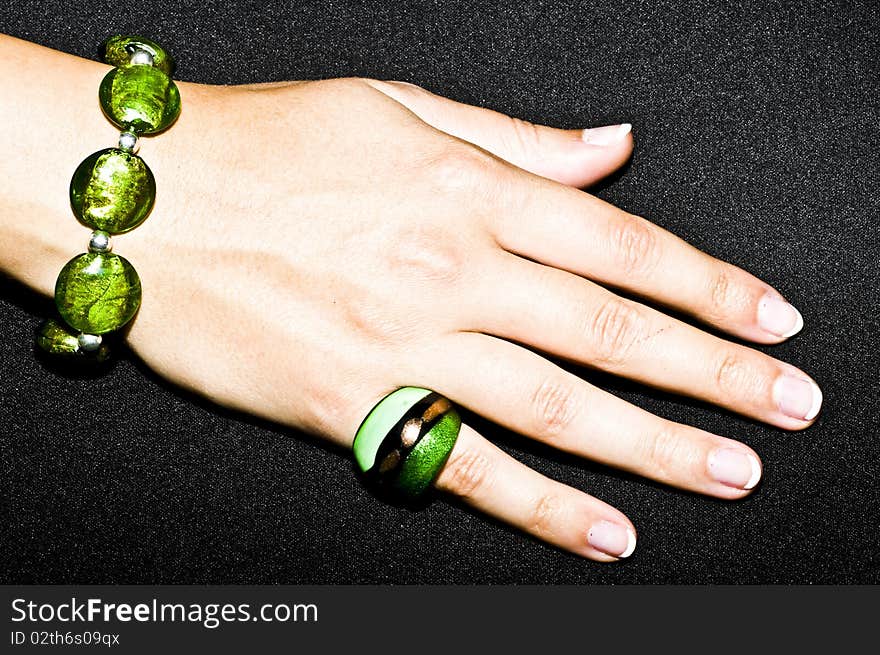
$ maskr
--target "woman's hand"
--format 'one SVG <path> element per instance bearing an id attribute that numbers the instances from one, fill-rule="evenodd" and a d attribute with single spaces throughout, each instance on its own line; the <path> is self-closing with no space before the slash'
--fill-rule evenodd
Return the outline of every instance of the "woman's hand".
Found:
<path id="1" fill-rule="evenodd" d="M 666 231 L 578 190 L 613 171 L 629 158 L 633 141 L 626 125 L 582 132 L 541 127 L 443 99 L 408 84 L 356 79 L 339 80 L 226 87 L 179 83 L 184 111 L 168 133 L 142 140 L 141 153 L 157 178 L 157 204 L 142 228 L 115 239 L 115 251 L 132 261 L 143 281 L 143 303 L 129 334 L 130 344 L 156 372 L 219 403 L 308 431 L 348 447 L 364 416 L 384 395 L 403 385 L 425 386 L 512 430 L 576 454 L 685 489 L 725 499 L 742 498 L 758 483 L 762 468 L 754 451 L 737 441 L 656 417 L 568 373 L 536 350 L 721 406 L 785 429 L 805 429 L 816 416 L 822 399 L 818 387 L 800 370 L 742 345 L 729 342 L 605 288 L 609 286 L 669 307 L 742 339 L 765 344 L 778 343 L 801 328 L 802 318 L 773 288 L 743 270 L 705 255 Z M 602 562 L 630 555 L 636 531 L 624 515 L 594 497 L 540 475 L 516 461 L 465 425 L 437 486 L 489 514 L 560 547 Z M 34 274 L 28 283 L 47 292 L 61 266 L 86 238 L 79 228 L 79 242 L 66 240 L 49 272 Z M 95 90 L 107 67 L 90 61 L 79 83 Z"/>

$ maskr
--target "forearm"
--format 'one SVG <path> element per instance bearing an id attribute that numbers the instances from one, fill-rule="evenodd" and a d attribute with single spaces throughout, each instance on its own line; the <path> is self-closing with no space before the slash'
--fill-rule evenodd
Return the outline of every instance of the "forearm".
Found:
<path id="1" fill-rule="evenodd" d="M 114 144 L 118 133 L 102 114 L 97 100 L 97 88 L 109 66 L 0 34 L 0 88 L 5 89 L 0 99 L 0 236 L 0 271 L 45 294 L 51 294 L 57 273 L 70 258 L 85 248 L 89 231 L 76 221 L 69 204 L 68 187 L 73 172 L 82 159 L 97 150 Z"/>

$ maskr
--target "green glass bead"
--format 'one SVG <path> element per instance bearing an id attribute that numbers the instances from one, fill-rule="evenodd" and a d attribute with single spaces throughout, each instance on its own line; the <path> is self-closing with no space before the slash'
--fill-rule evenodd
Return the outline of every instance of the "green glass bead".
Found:
<path id="1" fill-rule="evenodd" d="M 99 88 L 99 98 L 102 109 L 108 118 L 122 129 L 133 131 L 137 134 L 150 134 L 162 131 L 168 127 L 177 119 L 181 108 L 179 91 L 176 85 L 170 77 L 157 68 L 144 65 L 131 65 L 112 69 L 104 77 Z"/>
<path id="2" fill-rule="evenodd" d="M 78 334 L 72 331 L 66 326 L 54 319 L 49 319 L 43 323 L 38 333 L 37 344 L 45 351 L 54 354 L 77 354 L 79 351 L 78 338 Z"/>
<path id="3" fill-rule="evenodd" d="M 175 65 L 172 57 L 156 42 L 141 36 L 129 35 L 116 35 L 106 39 L 102 46 L 104 62 L 117 67 L 121 67 L 129 65 L 131 57 L 137 49 L 149 52 L 153 59 L 153 66 L 169 76 L 173 74 Z"/>
<path id="4" fill-rule="evenodd" d="M 106 361 L 110 354 L 110 348 L 103 342 L 95 352 L 84 353 L 80 347 L 78 333 L 72 330 L 66 325 L 54 319 L 47 319 L 40 328 L 37 338 L 37 345 L 43 350 L 53 355 L 70 356 L 86 356 L 98 362 Z"/>
<path id="5" fill-rule="evenodd" d="M 131 320 L 139 307 L 141 299 L 141 282 L 133 266 L 123 256 L 107 253 L 87 253 L 77 256 L 68 262 L 58 276 L 55 291 L 55 301 L 62 318 L 72 327 L 82 332 L 99 335 L 119 329 Z"/>
<path id="6" fill-rule="evenodd" d="M 149 213 L 155 200 L 156 186 L 153 174 L 142 158 L 117 148 L 108 148 L 94 153 L 85 159 L 74 172 L 70 185 L 70 199 L 73 210 L 79 221 L 94 230 L 100 230 L 113 234 L 120 234 L 133 229 L 142 223 Z"/>

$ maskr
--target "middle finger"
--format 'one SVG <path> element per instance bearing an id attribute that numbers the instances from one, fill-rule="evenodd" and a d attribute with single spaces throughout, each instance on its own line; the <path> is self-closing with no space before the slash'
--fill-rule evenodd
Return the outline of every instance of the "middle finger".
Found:
<path id="1" fill-rule="evenodd" d="M 799 369 L 745 346 L 726 341 L 640 303 L 624 299 L 594 283 L 564 271 L 539 264 L 502 252 L 496 266 L 486 266 L 477 291 L 484 300 L 475 314 L 473 329 L 528 344 L 550 353 L 669 391 L 698 398 L 786 429 L 794 430 L 806 428 L 817 416 L 822 398 L 818 385 Z"/>

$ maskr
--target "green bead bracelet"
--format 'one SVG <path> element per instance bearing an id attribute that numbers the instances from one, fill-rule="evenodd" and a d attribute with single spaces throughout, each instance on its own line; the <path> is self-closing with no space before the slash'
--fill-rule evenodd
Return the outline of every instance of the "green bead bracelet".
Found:
<path id="1" fill-rule="evenodd" d="M 386 396 L 369 413 L 357 431 L 353 445 L 354 457 L 361 472 L 369 483 L 381 488 L 386 488 L 407 499 L 414 499 L 423 494 L 439 474 L 454 446 L 461 428 L 461 419 L 453 404 L 446 398 L 428 389 L 413 387 L 403 387 Z"/>
<path id="2" fill-rule="evenodd" d="M 39 329 L 37 345 L 48 353 L 72 356 L 90 355 L 99 361 L 106 360 L 110 352 L 102 336 L 119 330 L 130 322 L 137 312 L 141 301 L 141 282 L 135 269 L 127 259 L 112 253 L 111 237 L 134 230 L 147 218 L 155 202 L 156 186 L 153 173 L 137 153 L 139 136 L 160 133 L 176 121 L 181 109 L 179 90 L 173 80 L 174 61 L 165 49 L 155 42 L 140 36 L 116 35 L 103 42 L 104 61 L 114 66 L 103 78 L 97 95 L 104 115 L 121 130 L 117 146 L 97 151 L 82 161 L 73 174 L 69 190 L 71 208 L 78 221 L 92 230 L 88 251 L 71 259 L 60 272 L 55 287 L 55 301 L 60 319 L 49 319 Z"/>

